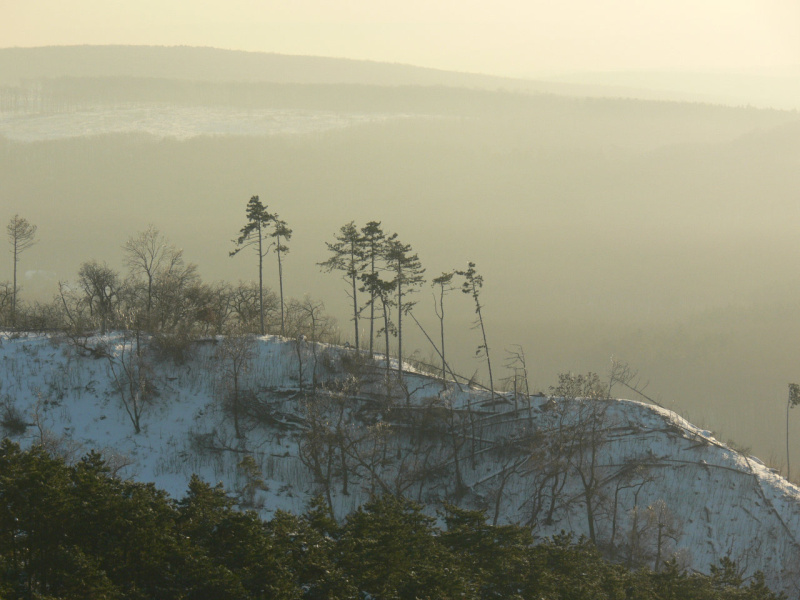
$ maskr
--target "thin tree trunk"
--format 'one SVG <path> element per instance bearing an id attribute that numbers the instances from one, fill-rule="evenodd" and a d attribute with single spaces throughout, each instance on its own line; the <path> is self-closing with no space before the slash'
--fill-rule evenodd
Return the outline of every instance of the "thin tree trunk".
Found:
<path id="1" fill-rule="evenodd" d="M 357 291 L 356 280 L 355 255 L 355 242 L 351 242 L 351 275 L 352 289 L 353 303 L 354 317 L 355 343 L 356 351 L 360 351 L 359 334 L 359 321 L 358 314 Z"/>
<path id="2" fill-rule="evenodd" d="M 369 353 L 370 359 L 373 358 L 374 353 L 373 349 L 374 331 L 374 322 L 375 318 L 374 314 L 375 304 L 375 294 L 371 292 L 370 311 L 370 332 Z M 373 245 L 371 249 L 371 275 L 374 276 L 375 270 L 375 249 Z"/>
<path id="3" fill-rule="evenodd" d="M 480 305 L 476 300 L 477 306 L 477 311 L 481 328 L 484 344 L 484 349 L 486 353 L 488 370 L 490 383 L 490 390 L 493 398 L 495 393 L 493 382 L 493 377 L 491 365 L 489 349 L 486 336 L 484 325 L 482 318 L 481 309 Z"/>
<path id="4" fill-rule="evenodd" d="M 790 459 L 789 442 L 789 411 L 791 404 L 791 395 L 789 401 L 787 401 L 786 418 L 786 446 L 787 468 L 787 481 L 791 481 Z"/>
<path id="5" fill-rule="evenodd" d="M 403 367 L 402 362 L 403 358 L 402 349 L 402 285 L 399 279 L 399 272 L 398 275 L 398 379 L 402 381 L 403 373 Z"/>
<path id="6" fill-rule="evenodd" d="M 389 317 L 388 308 L 385 301 L 382 301 L 383 309 L 384 322 L 385 344 L 385 356 L 387 377 L 390 369 L 390 357 L 389 334 Z"/>
<path id="7" fill-rule="evenodd" d="M 16 240 L 14 244 L 13 254 L 13 258 L 14 262 L 13 267 L 13 288 L 11 308 L 11 323 L 12 327 L 16 327 L 16 311 L 17 289 L 17 273 L 18 253 Z"/>
<path id="8" fill-rule="evenodd" d="M 442 366 L 442 379 L 443 385 L 446 389 L 446 373 L 445 342 L 444 319 L 444 309 L 443 305 L 444 289 L 442 288 L 440 296 L 439 305 L 440 309 L 439 313 L 440 323 L 441 348 Z"/>
<path id="9" fill-rule="evenodd" d="M 409 316 L 410 315 L 438 355 L 441 357 L 445 366 L 450 373 L 453 379 L 453 383 L 458 387 L 459 391 L 463 391 L 457 377 L 452 369 L 446 362 L 443 355 L 440 351 L 436 346 L 434 342 L 416 318 L 413 313 L 414 312 L 409 312 Z M 446 382 L 443 383 L 446 390 Z"/>
<path id="10" fill-rule="evenodd" d="M 258 230 L 259 239 L 258 243 L 259 265 L 259 304 L 260 312 L 259 310 L 260 322 L 260 332 L 263 337 L 265 334 L 264 312 L 263 289 L 263 260 L 262 241 L 261 226 L 259 223 Z"/>
<path id="11" fill-rule="evenodd" d="M 277 252 L 278 257 L 279 275 L 280 302 L 281 308 L 281 336 L 285 338 L 285 322 L 284 299 L 283 285 L 282 272 L 282 264 L 280 246 L 280 237 L 278 237 Z"/>
<path id="12" fill-rule="evenodd" d="M 149 330 L 153 330 L 151 318 L 152 304 L 152 298 L 153 276 L 152 272 L 148 272 L 148 292 L 146 312 L 146 326 Z"/>

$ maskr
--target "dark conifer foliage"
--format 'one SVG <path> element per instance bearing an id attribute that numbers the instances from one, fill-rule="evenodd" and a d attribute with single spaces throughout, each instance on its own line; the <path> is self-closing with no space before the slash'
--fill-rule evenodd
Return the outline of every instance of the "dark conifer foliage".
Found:
<path id="1" fill-rule="evenodd" d="M 605 561 L 592 543 L 565 535 L 535 544 L 529 527 L 487 525 L 484 513 L 446 506 L 443 513 L 444 531 L 416 503 L 391 495 L 374 498 L 340 524 L 333 520 L 324 499 L 315 500 L 303 516 L 279 512 L 267 523 L 252 512 L 243 512 L 222 486 L 212 486 L 193 476 L 185 496 L 176 502 L 150 484 L 123 481 L 113 477 L 100 455 L 94 452 L 71 465 L 37 447 L 24 451 L 7 439 L 0 444 L 0 596 L 5 600 L 83 600 L 274 599 L 278 600 L 376 598 L 421 599 L 511 599 L 770 600 L 784 598 L 768 590 L 760 573 L 744 581 L 735 562 L 725 558 L 707 575 L 683 572 L 671 561 L 656 573 L 645 569 L 635 572 Z"/>

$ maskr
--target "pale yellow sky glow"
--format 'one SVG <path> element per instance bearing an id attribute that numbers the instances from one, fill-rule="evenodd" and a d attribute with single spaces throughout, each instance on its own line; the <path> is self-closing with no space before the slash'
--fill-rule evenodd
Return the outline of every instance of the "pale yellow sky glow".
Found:
<path id="1" fill-rule="evenodd" d="M 245 0 L 216 1 L 152 0 L 0 0 L 0 43 L 1 47 L 91 44 L 184 45 L 397 62 L 447 69 L 516 76 L 571 71 L 646 69 L 720 69 L 783 68 L 800 65 L 800 0 L 583 0 L 541 1 L 407 0 L 401 2 L 382 0 L 295 0 L 288 2 Z"/>

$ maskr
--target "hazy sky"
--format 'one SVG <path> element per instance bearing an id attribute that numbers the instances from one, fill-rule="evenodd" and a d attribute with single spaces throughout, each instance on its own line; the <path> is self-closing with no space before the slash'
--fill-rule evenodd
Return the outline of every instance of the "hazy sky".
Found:
<path id="1" fill-rule="evenodd" d="M 140 44 L 210 46 L 230 49 L 341 57 L 406 63 L 447 69 L 516 76 L 572 71 L 644 69 L 716 69 L 783 68 L 800 65 L 800 0 L 577 0 L 480 0 L 285 0 L 137 0 L 0 0 L 0 43 L 3 47 L 90 44 Z"/>

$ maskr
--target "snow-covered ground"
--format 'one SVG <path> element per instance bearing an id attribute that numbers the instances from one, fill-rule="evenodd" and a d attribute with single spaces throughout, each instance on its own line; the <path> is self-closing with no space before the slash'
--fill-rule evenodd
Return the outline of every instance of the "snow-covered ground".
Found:
<path id="1" fill-rule="evenodd" d="M 0 112 L 0 135 L 14 141 L 29 142 L 95 135 L 139 133 L 160 137 L 183 139 L 206 135 L 240 135 L 253 136 L 310 134 L 367 123 L 406 118 L 404 114 L 350 113 L 318 110 L 274 109 L 263 108 L 249 109 L 219 106 L 185 106 L 169 104 L 132 104 L 116 107 L 101 106 L 58 112 Z"/>
<path id="2" fill-rule="evenodd" d="M 340 518 L 375 492 L 398 492 L 435 508 L 444 500 L 486 510 L 489 521 L 530 523 L 541 538 L 565 530 L 588 536 L 591 521 L 599 548 L 623 563 L 650 565 L 674 557 L 684 566 L 705 572 L 725 556 L 737 561 L 746 574 L 763 569 L 770 585 L 796 596 L 800 588 L 800 491 L 757 459 L 738 453 L 671 411 L 635 401 L 570 399 L 503 395 L 442 382 L 424 373 L 410 372 L 402 385 L 353 350 L 269 337 L 257 338 L 238 385 L 253 402 L 240 416 L 241 437 L 235 435 L 231 408 L 223 404 L 232 379 L 221 339 L 210 339 L 196 344 L 191 357 L 181 366 L 151 354 L 146 374 L 156 393 L 141 415 L 141 432 L 137 434 L 120 390 L 123 350 L 130 356 L 132 339 L 120 333 L 86 340 L 87 346 L 105 348 L 107 356 L 93 357 L 68 340 L 42 335 L 0 336 L 0 423 L 24 422 L 24 431 L 4 432 L 24 446 L 41 442 L 73 461 L 93 448 L 102 451 L 119 476 L 152 481 L 175 497 L 183 495 L 192 472 L 211 482 L 221 481 L 247 507 L 257 508 L 267 518 L 277 510 L 302 511 L 312 496 L 325 493 Z M 249 470 L 243 458 L 252 457 L 257 473 Z M 317 394 L 309 393 L 316 375 Z"/>

